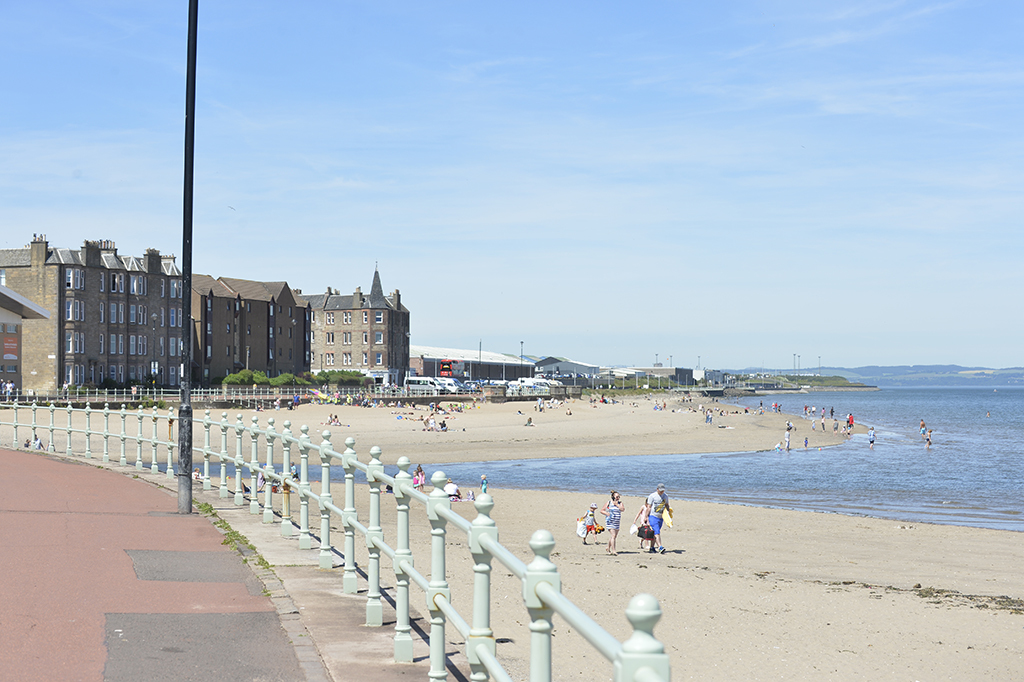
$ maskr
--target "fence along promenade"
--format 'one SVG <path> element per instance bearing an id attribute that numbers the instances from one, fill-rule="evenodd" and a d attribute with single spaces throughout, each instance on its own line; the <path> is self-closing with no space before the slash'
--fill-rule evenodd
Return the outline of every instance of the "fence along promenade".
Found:
<path id="1" fill-rule="evenodd" d="M 408 457 L 399 458 L 397 475 L 386 475 L 378 447 L 370 448 L 368 463 L 359 461 L 352 437 L 341 454 L 333 448 L 330 431 L 324 430 L 315 444 L 304 425 L 296 437 L 288 420 L 278 432 L 273 417 L 260 429 L 256 415 L 246 425 L 241 414 L 231 423 L 226 412 L 215 422 L 207 409 L 204 418 L 193 421 L 203 429 L 203 490 L 214 490 L 210 472 L 213 458 L 219 465 L 219 495 L 244 506 L 243 470 L 248 469 L 250 514 L 261 515 L 265 525 L 280 521 L 281 536 L 297 535 L 300 550 L 318 551 L 321 569 L 333 569 L 332 518 L 337 517 L 344 531 L 342 588 L 345 594 L 357 594 L 356 532 L 363 536 L 367 551 L 366 626 L 382 626 L 381 554 L 390 559 L 395 575 L 395 610 L 394 661 L 400 663 L 414 660 L 410 618 L 410 588 L 414 584 L 424 592 L 429 619 L 429 680 L 446 680 L 445 654 L 446 630 L 449 624 L 463 636 L 473 682 L 492 679 L 508 682 L 512 679 L 496 656 L 496 638 L 491 622 L 491 566 L 497 560 L 521 582 L 523 604 L 530 618 L 530 682 L 549 682 L 552 678 L 552 619 L 557 613 L 611 663 L 613 682 L 669 682 L 670 660 L 652 630 L 663 612 L 654 596 L 644 594 L 634 595 L 625 612 L 634 632 L 622 643 L 562 594 L 558 568 L 549 558 L 556 543 L 550 531 L 536 530 L 528 543 L 535 556 L 526 564 L 499 542 L 499 530 L 490 515 L 495 501 L 484 493 L 475 502 L 477 516 L 471 521 L 456 513 L 443 489 L 447 477 L 439 470 L 432 475 L 433 490 L 429 495 L 414 488 Z M 18 448 L 23 433 L 29 433 L 29 446 L 41 442 L 40 430 L 49 436 L 44 448 L 56 453 L 55 438 L 65 437 L 65 454 L 73 457 L 72 436 L 84 442 L 84 458 L 95 458 L 90 441 L 102 438 L 102 462 L 111 462 L 112 438 L 118 465 L 160 472 L 159 452 L 163 449 L 166 477 L 174 478 L 174 411 L 116 410 L 47 406 L 0 403 L 1 415 L 13 417 L 0 420 L 0 446 L 6 441 Z M 473 564 L 472 610 L 468 620 L 453 605 L 446 572 L 446 538 L 449 526 L 466 535 Z M 423 506 L 431 528 L 429 576 L 416 569 L 410 542 L 410 518 L 413 503 Z M 396 505 L 396 528 L 390 545 L 381 524 L 381 488 L 391 484 Z M 355 471 L 364 472 L 369 489 L 369 508 L 364 524 L 355 505 Z M 344 469 L 344 502 L 336 505 L 331 490 L 332 465 Z M 310 501 L 314 502 L 320 517 L 320 546 L 314 549 L 309 525 Z M 320 461 L 320 491 L 315 493 L 309 478 L 310 453 Z M 291 494 L 274 495 L 276 486 L 299 495 L 298 526 L 292 521 Z M 298 481 L 290 477 L 293 449 L 298 454 Z M 260 501 L 257 481 L 261 472 L 266 482 Z M 134 463 L 129 465 L 129 441 L 135 442 Z M 93 418 L 102 418 L 102 430 L 92 429 Z M 66 424 L 57 425 L 58 412 L 66 414 Z M 147 463 L 143 447 L 149 446 Z"/>

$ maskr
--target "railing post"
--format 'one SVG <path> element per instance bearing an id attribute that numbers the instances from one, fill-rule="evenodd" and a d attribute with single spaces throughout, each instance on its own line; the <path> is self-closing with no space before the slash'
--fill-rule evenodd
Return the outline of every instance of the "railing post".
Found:
<path id="1" fill-rule="evenodd" d="M 343 592 L 347 594 L 354 594 L 358 591 L 355 556 L 355 532 L 353 522 L 359 518 L 355 506 L 354 483 L 354 464 L 357 458 L 354 448 L 355 439 L 349 436 L 346 440 L 346 449 L 342 458 L 342 463 L 345 473 L 345 487 L 344 491 L 345 501 L 342 518 L 344 531 L 344 557 Z"/>
<path id="2" fill-rule="evenodd" d="M 648 594 L 638 594 L 631 599 L 626 611 L 627 618 L 633 627 L 633 635 L 623 643 L 622 648 L 613 665 L 613 682 L 634 682 L 639 672 L 645 668 L 657 675 L 659 679 L 668 682 L 670 678 L 670 658 L 664 651 L 664 647 L 653 635 L 654 627 L 663 614 L 656 598 Z"/>
<path id="3" fill-rule="evenodd" d="M 14 408 L 13 419 L 13 443 L 12 447 L 15 448 L 19 447 L 18 426 L 19 428 L 18 417 L 18 413 L 19 405 L 16 399 L 15 399 L 13 407 Z"/>
<path id="4" fill-rule="evenodd" d="M 30 439 L 32 442 L 30 447 L 34 447 L 34 441 L 38 438 L 37 433 L 37 415 L 38 403 L 34 400 L 32 404 L 31 421 L 31 435 Z"/>
<path id="5" fill-rule="evenodd" d="M 333 555 L 331 543 L 330 510 L 326 505 L 334 503 L 330 491 L 330 464 L 332 447 L 330 442 L 331 432 L 325 429 L 321 434 L 323 439 L 320 446 L 321 472 L 321 492 L 319 504 L 321 515 L 321 532 L 319 562 L 319 567 L 323 569 L 333 568 Z"/>
<path id="6" fill-rule="evenodd" d="M 89 402 L 86 402 L 85 409 L 85 456 L 88 460 L 92 458 L 91 447 L 91 407 Z"/>
<path id="7" fill-rule="evenodd" d="M 276 435 L 276 431 L 274 425 L 275 419 L 269 418 L 266 433 L 266 466 L 264 474 L 264 509 L 262 522 L 265 524 L 270 524 L 274 522 L 273 500 L 273 488 L 272 479 L 270 479 L 269 474 L 275 472 L 273 464 L 274 439 Z"/>
<path id="8" fill-rule="evenodd" d="M 436 512 L 439 507 L 450 509 L 451 502 L 443 487 L 446 481 L 446 475 L 438 469 L 431 477 L 433 488 L 429 498 L 427 508 L 428 518 L 432 528 L 431 535 L 431 574 L 426 597 L 430 620 L 429 652 L 430 664 L 429 678 L 433 680 L 443 680 L 447 678 L 445 663 L 445 639 L 446 619 L 443 612 L 437 607 L 436 599 L 441 598 L 450 601 L 450 590 L 446 578 L 446 563 L 445 550 L 446 520 Z"/>
<path id="9" fill-rule="evenodd" d="M 48 424 L 49 441 L 47 447 L 47 451 L 55 452 L 54 438 L 55 426 L 55 405 L 52 401 L 49 405 L 49 426 Z"/>
<path id="10" fill-rule="evenodd" d="M 210 479 L 210 462 L 211 440 L 211 422 L 210 417 L 211 411 L 207 408 L 204 412 L 203 428 L 204 432 L 203 467 L 202 483 L 204 491 L 212 490 L 212 485 Z"/>
<path id="11" fill-rule="evenodd" d="M 300 479 L 299 483 L 300 499 L 300 515 L 299 548 L 306 550 L 311 549 L 311 539 L 309 531 L 309 501 L 308 494 L 310 487 L 308 476 L 308 457 L 310 446 L 310 440 L 308 434 L 309 428 L 306 424 L 300 427 L 301 434 L 299 438 L 300 466 Z"/>
<path id="12" fill-rule="evenodd" d="M 175 478 L 175 467 L 174 450 L 176 443 L 173 432 L 174 414 L 172 409 L 168 407 L 168 413 L 167 417 L 168 425 L 167 460 L 165 477 L 169 479 Z"/>
<path id="13" fill-rule="evenodd" d="M 244 468 L 243 447 L 242 435 L 245 429 L 242 414 L 238 414 L 235 425 L 236 435 L 236 447 L 234 463 L 235 467 L 235 489 L 234 502 L 236 506 L 242 506 L 244 502 L 243 488 L 242 483 L 242 473 Z"/>
<path id="14" fill-rule="evenodd" d="M 396 576 L 396 619 L 394 643 L 394 654 L 395 662 L 413 662 L 413 641 L 411 636 L 410 613 L 410 578 L 405 568 L 405 563 L 411 568 L 415 564 L 410 545 L 409 497 L 405 488 L 411 485 L 412 476 L 408 472 L 411 462 L 408 457 L 402 456 L 398 461 L 399 472 L 395 477 L 396 483 L 394 491 L 397 506 L 396 531 L 396 548 L 394 562 L 394 568 Z"/>
<path id="15" fill-rule="evenodd" d="M 258 440 L 259 436 L 258 419 L 254 414 L 251 418 L 250 434 L 251 440 L 250 465 L 250 501 L 249 510 L 250 514 L 255 515 L 259 514 L 258 483 L 258 471 L 259 467 L 258 454 Z"/>
<path id="16" fill-rule="evenodd" d="M 152 407 L 152 423 L 151 446 L 151 472 L 155 474 L 159 473 L 158 452 L 158 414 L 156 406 Z M 190 476 L 192 472 L 188 472 Z"/>
<path id="17" fill-rule="evenodd" d="M 543 602 L 536 592 L 536 588 L 539 583 L 547 583 L 561 592 L 561 582 L 557 567 L 548 559 L 555 545 L 553 536 L 548 530 L 537 530 L 532 535 L 529 544 L 535 555 L 534 560 L 528 565 L 523 587 L 524 601 L 531 619 L 529 629 L 531 633 L 530 682 L 552 682 L 552 656 L 551 639 L 553 610 Z"/>
<path id="18" fill-rule="evenodd" d="M 109 413 L 110 415 L 109 407 L 109 403 L 104 403 L 103 417 L 104 419 L 103 444 L 103 456 L 102 461 L 106 463 L 110 461 L 109 454 Z"/>
<path id="19" fill-rule="evenodd" d="M 127 466 L 126 451 L 126 442 L 127 438 L 126 427 L 126 422 L 127 416 L 126 405 L 122 402 L 120 412 L 121 425 L 120 438 L 120 466 Z"/>
<path id="20" fill-rule="evenodd" d="M 72 404 L 69 397 L 69 400 L 67 406 L 67 417 L 68 415 L 67 429 L 66 456 L 71 457 L 73 453 L 72 446 L 72 427 L 73 411 Z"/>
<path id="21" fill-rule="evenodd" d="M 229 457 L 228 452 L 228 438 L 227 433 L 229 425 L 227 419 L 227 411 L 222 412 L 222 419 L 220 423 L 221 433 L 221 448 L 219 460 L 220 476 L 219 497 L 226 499 L 229 495 L 227 480 L 227 462 Z"/>
<path id="22" fill-rule="evenodd" d="M 283 454 L 281 491 L 282 497 L 282 510 L 281 535 L 288 538 L 294 534 L 294 525 L 291 518 L 291 484 L 292 480 L 290 471 L 291 461 L 290 457 L 292 434 L 290 421 L 286 419 L 281 437 Z"/>
<path id="23" fill-rule="evenodd" d="M 143 458 L 143 447 L 142 443 L 143 439 L 143 420 L 144 418 L 142 406 L 138 406 L 136 414 L 138 422 L 137 427 L 137 434 L 135 438 L 137 446 L 136 468 L 140 471 L 144 469 Z"/>
<path id="24" fill-rule="evenodd" d="M 469 537 L 469 548 L 474 560 L 473 618 L 467 642 L 467 657 L 471 667 L 470 679 L 476 682 L 482 682 L 488 679 L 489 675 L 478 654 L 478 647 L 484 647 L 493 656 L 496 652 L 496 645 L 490 622 L 490 609 L 492 556 L 481 544 L 480 539 L 486 536 L 498 542 L 498 530 L 494 521 L 490 516 L 494 506 L 493 498 L 488 494 L 481 494 L 474 504 L 478 514 L 472 522 Z"/>
<path id="25" fill-rule="evenodd" d="M 381 481 L 377 476 L 385 470 L 380 458 L 381 450 L 377 445 L 370 448 L 370 460 L 367 470 L 367 477 L 370 490 L 370 500 L 369 523 L 366 535 L 366 542 L 368 550 L 368 592 L 366 610 L 366 626 L 381 626 L 383 622 L 383 616 L 380 587 L 380 549 L 376 542 L 383 542 L 383 532 L 380 519 L 380 507 Z"/>

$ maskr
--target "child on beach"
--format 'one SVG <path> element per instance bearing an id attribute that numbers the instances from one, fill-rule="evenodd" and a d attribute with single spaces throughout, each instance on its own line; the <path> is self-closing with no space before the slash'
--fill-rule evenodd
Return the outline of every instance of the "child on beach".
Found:
<path id="1" fill-rule="evenodd" d="M 583 521 L 586 532 L 583 538 L 583 544 L 587 546 L 587 537 L 593 532 L 596 537 L 597 531 L 595 512 L 598 508 L 597 503 L 592 503 L 584 516 Z"/>

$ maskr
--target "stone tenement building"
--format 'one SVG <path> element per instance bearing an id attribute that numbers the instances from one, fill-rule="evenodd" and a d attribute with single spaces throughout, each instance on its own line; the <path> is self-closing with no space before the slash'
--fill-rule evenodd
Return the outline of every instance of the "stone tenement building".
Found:
<path id="1" fill-rule="evenodd" d="M 379 273 L 375 270 L 369 296 L 364 295 L 358 287 L 352 295 L 341 295 L 329 288 L 325 294 L 301 296 L 310 304 L 312 312 L 312 355 L 311 370 L 315 372 L 340 369 L 360 371 L 375 378 L 378 383 L 403 385 L 409 366 L 409 311 L 403 306 L 397 289 L 388 296 L 383 293 Z"/>
<path id="2" fill-rule="evenodd" d="M 193 350 L 194 367 L 201 368 L 197 380 L 208 386 L 213 378 L 226 376 L 244 369 L 259 370 L 271 377 L 286 373 L 300 374 L 309 371 L 311 354 L 310 339 L 310 305 L 284 282 L 262 282 L 222 277 L 215 279 L 207 275 L 194 274 L 192 280 L 192 312 L 195 323 Z"/>
<path id="3" fill-rule="evenodd" d="M 177 385 L 180 365 L 182 292 L 181 275 L 173 256 L 162 256 L 158 250 L 148 249 L 143 257 L 119 256 L 112 241 L 85 241 L 80 250 L 50 247 L 44 235 L 34 235 L 31 244 L 21 249 L 0 249 L 0 269 L 6 286 L 51 312 L 50 319 L 24 320 L 22 338 L 22 389 L 30 393 L 55 393 L 66 383 L 72 385 L 101 384 L 106 378 L 118 383 L 153 380 L 162 385 Z"/>

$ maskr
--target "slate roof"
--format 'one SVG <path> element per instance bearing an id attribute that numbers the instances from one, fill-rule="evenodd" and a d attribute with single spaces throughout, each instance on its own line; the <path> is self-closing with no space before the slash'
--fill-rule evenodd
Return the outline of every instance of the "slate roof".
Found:
<path id="1" fill-rule="evenodd" d="M 221 298 L 235 298 L 236 293 L 221 282 L 211 276 L 203 274 L 193 274 L 192 279 L 192 286 L 193 290 L 201 294 L 206 294 L 212 292 L 213 296 Z"/>
<path id="2" fill-rule="evenodd" d="M 297 298 L 307 301 L 314 310 L 335 311 L 356 309 L 354 294 L 345 295 L 330 293 L 332 294 L 298 294 Z M 370 293 L 363 296 L 363 303 L 360 309 L 382 309 L 395 310 L 408 313 L 408 309 L 403 305 L 396 307 L 393 297 L 386 296 L 383 292 L 379 272 L 375 270 Z"/>
<path id="3" fill-rule="evenodd" d="M 0 249 L 0 267 L 16 267 L 23 266 L 27 267 L 31 265 L 31 252 L 29 248 Z"/>

